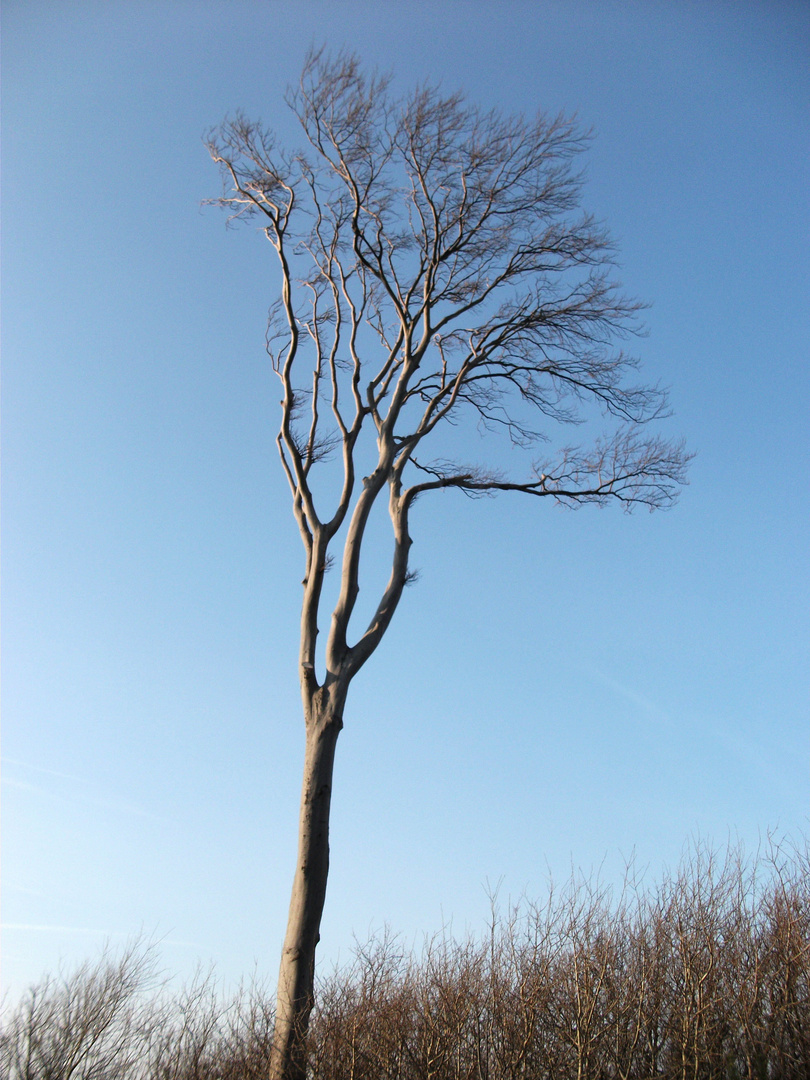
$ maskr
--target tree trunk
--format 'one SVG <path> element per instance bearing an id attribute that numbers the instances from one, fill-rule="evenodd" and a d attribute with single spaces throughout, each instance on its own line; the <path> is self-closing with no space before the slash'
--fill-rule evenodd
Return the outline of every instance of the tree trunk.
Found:
<path id="1" fill-rule="evenodd" d="M 329 860 L 329 822 L 334 755 L 337 738 L 342 726 L 342 719 L 334 710 L 320 708 L 314 702 L 307 711 L 305 756 L 299 826 L 298 857 L 293 884 L 287 928 L 280 966 L 270 1080 L 304 1080 L 306 1072 L 306 1035 L 313 1002 L 315 953 L 325 899 Z"/>

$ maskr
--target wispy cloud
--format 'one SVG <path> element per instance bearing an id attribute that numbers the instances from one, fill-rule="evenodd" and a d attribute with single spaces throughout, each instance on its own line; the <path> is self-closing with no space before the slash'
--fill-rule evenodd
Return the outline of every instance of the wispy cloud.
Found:
<path id="1" fill-rule="evenodd" d="M 8 765 L 29 770 L 41 774 L 50 776 L 79 784 L 87 784 L 89 781 L 71 774 L 23 761 L 3 755 L 0 759 L 0 766 L 4 768 Z"/>
<path id="2" fill-rule="evenodd" d="M 2 922 L 0 928 L 4 932 L 9 931 L 24 932 L 70 934 L 85 935 L 102 935 L 110 938 L 117 937 L 126 937 L 126 934 L 113 932 L 106 929 L 58 925 L 17 923 L 10 923 Z"/>
<path id="3" fill-rule="evenodd" d="M 639 710 L 646 714 L 647 719 L 653 720 L 662 727 L 672 727 L 672 717 L 659 704 L 632 687 L 599 669 L 591 668 L 588 673 L 599 682 L 621 697 L 635 705 Z"/>
<path id="4" fill-rule="evenodd" d="M 14 778 L 4 777 L 2 782 L 3 787 L 29 791 L 39 794 L 45 795 L 49 794 L 45 789 L 38 785 Z"/>
<path id="5" fill-rule="evenodd" d="M 192 949 L 202 954 L 208 947 L 200 942 L 187 941 L 179 937 L 171 937 L 171 931 L 161 935 L 157 930 L 149 934 L 141 930 L 135 933 L 125 930 L 111 930 L 100 927 L 71 927 L 45 922 L 0 922 L 0 931 L 18 933 L 45 934 L 70 934 L 80 937 L 101 937 L 109 942 L 143 942 L 148 947 Z"/>
<path id="6" fill-rule="evenodd" d="M 135 934 L 129 931 L 114 931 L 106 928 L 73 926 L 68 925 L 1 922 L 0 931 L 4 933 L 8 932 L 80 936 L 102 938 L 108 943 L 142 941 L 146 947 L 175 948 L 202 953 L 210 951 L 209 947 L 200 942 L 171 937 L 171 931 L 162 936 L 156 932 L 147 935 L 142 931 Z"/>
<path id="7" fill-rule="evenodd" d="M 27 791 L 43 798 L 63 803 L 73 804 L 77 803 L 148 819 L 164 825 L 176 823 L 172 820 L 148 810 L 137 804 L 118 799 L 107 798 L 101 795 L 93 794 L 86 790 L 91 786 L 91 781 L 56 770 L 46 768 L 12 758 L 2 757 L 2 764 L 58 779 L 72 785 L 69 793 L 51 786 L 45 786 L 12 776 L 8 776 L 4 767 L 2 782 L 3 787 Z"/>

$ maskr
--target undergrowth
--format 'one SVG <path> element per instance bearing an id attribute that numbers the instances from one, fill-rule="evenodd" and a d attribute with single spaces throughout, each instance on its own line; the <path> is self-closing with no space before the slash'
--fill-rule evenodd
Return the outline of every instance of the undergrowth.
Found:
<path id="1" fill-rule="evenodd" d="M 748 860 L 735 848 L 722 855 L 695 845 L 677 872 L 650 888 L 629 879 L 618 896 L 588 880 L 574 880 L 539 903 L 496 911 L 485 934 L 460 940 L 441 934 L 415 953 L 386 933 L 357 948 L 351 964 L 320 978 L 308 1041 L 311 1080 L 653 1080 L 738 1080 L 799 1080 L 810 1077 L 810 854 L 808 847 L 771 845 L 767 853 Z M 4 1014 L 0 1031 L 0 1075 L 10 1080 L 255 1080 L 267 1075 L 273 1024 L 273 997 L 254 983 L 224 1001 L 213 973 L 201 974 L 179 992 L 158 979 L 155 951 L 137 944 L 117 956 L 109 952 L 71 974 L 45 979 Z"/>

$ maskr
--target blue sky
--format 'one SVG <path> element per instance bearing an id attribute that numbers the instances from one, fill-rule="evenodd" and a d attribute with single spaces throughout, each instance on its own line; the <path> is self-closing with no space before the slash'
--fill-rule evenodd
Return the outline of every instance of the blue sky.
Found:
<path id="1" fill-rule="evenodd" d="M 239 108 L 298 140 L 281 98 L 312 41 L 353 48 L 370 64 L 393 69 L 401 87 L 429 77 L 502 110 L 575 113 L 593 132 L 583 204 L 611 226 L 627 291 L 652 303 L 639 349 L 648 378 L 669 384 L 676 415 L 664 428 L 697 451 L 688 488 L 672 513 L 566 512 L 519 497 L 471 502 L 451 494 L 418 503 L 411 528 L 421 581 L 407 592 L 386 640 L 354 684 L 338 749 L 333 806 L 332 871 L 319 955 L 326 965 L 348 954 L 353 940 L 387 923 L 411 942 L 448 924 L 458 933 L 484 926 L 488 882 L 502 897 L 539 896 L 574 865 L 615 880 L 631 853 L 654 881 L 696 833 L 721 844 L 808 829 L 808 411 L 810 12 L 803 3 L 509 2 L 497 10 L 483 3 L 374 2 L 5 0 L 3 7 L 3 985 L 12 995 L 38 976 L 142 930 L 160 940 L 165 969 L 182 975 L 211 960 L 227 983 L 254 971 L 274 982 L 293 864 L 303 734 L 295 668 L 302 555 L 274 445 L 278 393 L 262 344 L 275 278 L 270 248 L 251 227 L 226 231 L 221 213 L 200 203 L 220 190 L 201 140 L 205 130 Z"/>

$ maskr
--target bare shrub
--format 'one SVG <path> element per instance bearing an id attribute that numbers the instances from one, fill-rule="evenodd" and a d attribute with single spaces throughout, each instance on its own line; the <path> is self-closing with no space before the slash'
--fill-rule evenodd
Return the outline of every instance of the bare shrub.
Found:
<path id="1" fill-rule="evenodd" d="M 594 882 L 576 879 L 541 905 L 524 905 L 494 919 L 488 940 L 456 942 L 443 938 L 427 943 L 420 955 L 404 955 L 388 937 L 359 949 L 352 965 L 322 981 L 312 1018 L 309 1044 L 311 1076 L 320 1080 L 434 1080 L 499 1080 L 576 1078 L 580 1080 L 706 1080 L 744 1078 L 771 1080 L 810 1076 L 810 879 L 806 849 L 783 850 L 774 845 L 749 862 L 733 847 L 721 858 L 704 844 L 694 844 L 677 872 L 649 890 L 629 880 L 618 899 Z"/>
<path id="2" fill-rule="evenodd" d="M 71 975 L 44 979 L 42 983 L 30 989 L 11 1016 L 6 1018 L 0 1037 L 0 1064 L 2 1075 L 10 1080 L 104 1080 L 137 1076 L 143 1054 L 149 1046 L 154 1018 L 142 994 L 153 985 L 155 974 L 154 952 L 137 939 L 117 959 L 107 950 L 95 964 L 86 963 Z"/>
<path id="3" fill-rule="evenodd" d="M 595 882 L 577 878 L 536 905 L 524 903 L 492 917 L 488 934 L 459 941 L 441 934 L 414 954 L 388 932 L 357 948 L 352 963 L 321 978 L 309 1032 L 307 1076 L 315 1080 L 793 1080 L 810 1076 L 810 861 L 807 848 L 773 844 L 752 860 L 733 847 L 721 857 L 703 844 L 691 847 L 679 870 L 649 889 L 629 879 L 618 897 Z M 274 1020 L 272 997 L 255 982 L 224 998 L 212 972 L 200 972 L 188 985 L 173 993 L 157 979 L 154 951 L 135 943 L 117 958 L 108 953 L 70 976 L 44 980 L 4 1015 L 0 1039 L 0 1077 L 7 1080 L 262 1080 L 269 1074 Z"/>

